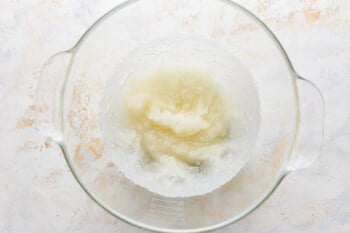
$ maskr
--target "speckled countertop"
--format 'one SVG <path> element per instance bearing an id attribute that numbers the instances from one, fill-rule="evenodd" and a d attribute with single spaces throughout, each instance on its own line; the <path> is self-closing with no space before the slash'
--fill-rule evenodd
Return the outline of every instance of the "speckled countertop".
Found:
<path id="1" fill-rule="evenodd" d="M 90 200 L 78 185 L 71 174 L 58 147 L 39 134 L 36 128 L 34 97 L 39 72 L 43 64 L 53 53 L 69 48 L 90 25 L 101 15 L 120 1 L 97 0 L 76 1 L 70 0 L 33 0 L 29 1 L 1 0 L 0 5 L 0 105 L 0 233 L 31 233 L 62 232 L 66 233 L 91 232 L 143 232 L 125 224 L 107 214 Z M 350 1 L 344 0 L 266 0 L 252 1 L 244 0 L 238 2 L 255 13 L 270 26 L 280 39 L 298 72 L 311 80 L 319 86 L 324 95 L 327 109 L 325 144 L 319 158 L 310 168 L 290 174 L 267 202 L 256 211 L 240 222 L 217 232 L 282 233 L 350 233 L 350 41 Z"/>

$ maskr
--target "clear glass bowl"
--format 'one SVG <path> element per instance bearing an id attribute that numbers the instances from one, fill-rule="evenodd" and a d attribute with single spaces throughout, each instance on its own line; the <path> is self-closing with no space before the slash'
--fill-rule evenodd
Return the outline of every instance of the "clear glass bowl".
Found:
<path id="1" fill-rule="evenodd" d="M 90 27 L 73 48 L 55 55 L 43 67 L 37 94 L 37 103 L 40 110 L 39 118 L 42 132 L 53 139 L 59 145 L 74 176 L 86 193 L 100 206 L 111 214 L 135 226 L 158 232 L 202 232 L 216 229 L 240 220 L 264 202 L 289 172 L 308 166 L 315 158 L 322 142 L 324 118 L 324 104 L 322 96 L 316 86 L 297 74 L 281 44 L 267 26 L 249 11 L 229 0 L 129 0 L 109 11 Z M 159 41 L 166 41 L 170 44 L 183 39 L 206 41 L 219 45 L 239 60 L 240 64 L 251 74 L 259 94 L 260 108 L 260 122 L 255 144 L 252 148 L 250 159 L 241 171 L 229 182 L 212 192 L 203 195 L 181 198 L 170 198 L 156 194 L 136 185 L 117 171 L 118 164 L 114 164 L 104 159 L 103 148 L 104 144 L 101 135 L 99 120 L 99 106 L 108 81 L 118 70 L 118 62 L 127 56 L 131 56 L 136 48 Z"/>

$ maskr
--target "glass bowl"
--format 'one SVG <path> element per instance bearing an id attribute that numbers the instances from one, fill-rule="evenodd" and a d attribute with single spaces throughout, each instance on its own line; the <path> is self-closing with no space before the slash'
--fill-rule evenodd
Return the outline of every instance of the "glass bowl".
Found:
<path id="1" fill-rule="evenodd" d="M 309 166 L 316 157 L 322 141 L 324 122 L 324 102 L 320 91 L 314 84 L 297 74 L 281 44 L 267 26 L 253 14 L 241 6 L 229 0 L 129 0 L 110 10 L 92 25 L 72 48 L 54 55 L 45 65 L 42 71 L 37 92 L 38 117 L 41 131 L 59 145 L 74 176 L 86 193 L 100 206 L 114 216 L 133 225 L 156 232 L 201 232 L 213 230 L 238 221 L 250 213 L 264 202 L 273 192 L 286 175 L 293 171 Z M 235 57 L 243 68 L 248 71 L 258 92 L 259 104 L 259 125 L 254 142 L 249 149 L 249 159 L 237 175 L 228 182 L 211 192 L 205 194 L 186 197 L 167 197 L 153 193 L 135 184 L 118 171 L 118 166 L 104 157 L 104 141 L 102 137 L 99 116 L 99 109 L 108 81 L 112 78 L 120 79 L 144 62 L 149 62 L 149 54 L 162 56 L 170 47 L 175 51 L 179 51 L 178 62 L 197 56 L 195 60 L 201 59 L 195 51 L 205 52 L 206 59 L 229 66 L 234 63 L 229 57 Z M 131 57 L 136 57 L 136 63 L 123 68 L 120 64 Z M 215 52 L 216 45 L 231 56 L 223 58 Z M 215 46 L 205 49 L 199 45 L 208 43 Z M 180 46 L 179 41 L 191 41 Z M 139 52 L 138 48 L 145 48 L 147 52 Z"/>

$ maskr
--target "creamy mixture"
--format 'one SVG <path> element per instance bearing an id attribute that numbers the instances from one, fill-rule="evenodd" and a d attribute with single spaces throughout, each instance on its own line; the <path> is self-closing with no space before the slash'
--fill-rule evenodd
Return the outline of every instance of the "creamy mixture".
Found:
<path id="1" fill-rule="evenodd" d="M 137 131 L 144 154 L 156 162 L 159 162 L 160 158 L 164 156 L 171 156 L 189 166 L 199 166 L 211 156 L 210 150 L 204 149 L 217 144 L 218 144 L 226 137 L 229 132 L 229 118 L 227 109 L 219 91 L 209 78 L 198 73 L 191 72 L 159 71 L 142 82 L 134 84 L 127 95 L 126 102 L 126 110 L 133 125 Z"/>
<path id="2" fill-rule="evenodd" d="M 235 59 L 223 49 L 208 42 L 185 40 L 170 44 L 160 42 L 140 48 L 118 64 L 116 70 L 116 75 L 111 78 L 107 86 L 104 98 L 100 106 L 100 121 L 104 146 L 104 159 L 114 162 L 119 170 L 131 181 L 153 192 L 167 196 L 187 196 L 198 195 L 212 191 L 232 179 L 248 160 L 258 130 L 259 120 L 259 107 L 258 94 L 250 76 Z"/>

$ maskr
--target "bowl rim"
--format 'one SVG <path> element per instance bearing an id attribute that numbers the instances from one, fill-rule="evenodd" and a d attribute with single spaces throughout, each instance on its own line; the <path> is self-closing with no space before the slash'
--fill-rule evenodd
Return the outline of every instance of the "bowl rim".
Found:
<path id="1" fill-rule="evenodd" d="M 63 139 L 59 141 L 56 141 L 61 149 L 68 166 L 74 177 L 86 194 L 100 207 L 113 216 L 133 226 L 149 231 L 165 233 L 188 233 L 207 232 L 219 229 L 237 222 L 251 213 L 263 204 L 272 194 L 283 180 L 292 170 L 287 169 L 287 166 L 282 168 L 279 175 L 271 186 L 271 189 L 263 195 L 252 205 L 238 215 L 216 224 L 203 227 L 187 229 L 175 229 L 158 227 L 143 223 L 120 213 L 110 208 L 99 198 L 89 190 L 79 176 L 69 155 L 68 149 Z M 267 34 L 277 47 L 285 62 L 293 79 L 293 88 L 296 102 L 296 106 L 299 106 L 299 101 L 296 81 L 299 76 L 295 70 L 285 50 L 279 40 L 267 25 L 254 14 L 239 4 L 231 0 L 216 0 L 226 4 L 238 10 L 247 16 L 259 26 Z M 73 64 L 74 56 L 89 35 L 102 23 L 111 16 L 124 8 L 143 0 L 126 0 L 126 1 L 112 8 L 104 14 L 91 25 L 74 45 L 74 46 L 64 52 L 73 54 L 72 55 L 66 74 L 65 81 Z M 294 132 L 294 136 L 292 139 L 287 163 L 290 161 L 298 133 L 300 123 L 299 116 L 300 118 L 299 107 L 296 107 L 296 123 Z M 64 96 L 65 90 L 65 83 L 61 93 L 61 97 Z M 63 109 L 63 101 L 60 101 L 60 109 Z M 64 122 L 63 115 L 61 113 L 61 122 Z M 64 123 L 61 127 L 64 135 Z"/>

